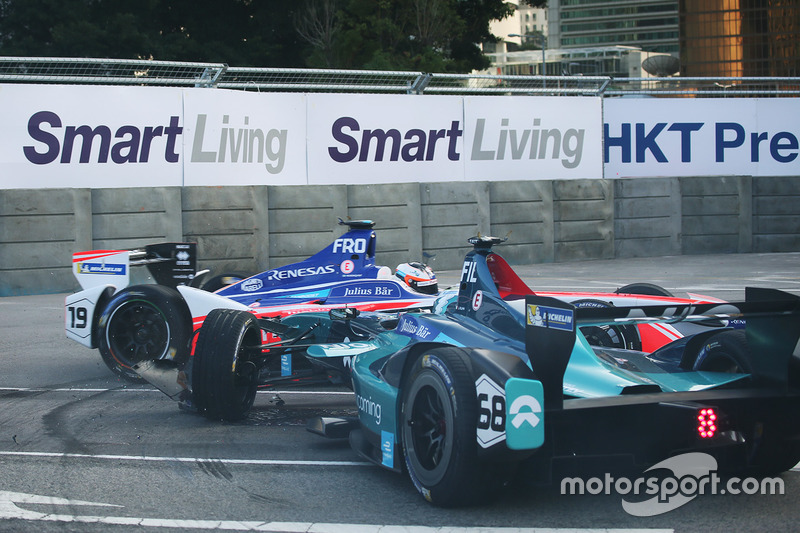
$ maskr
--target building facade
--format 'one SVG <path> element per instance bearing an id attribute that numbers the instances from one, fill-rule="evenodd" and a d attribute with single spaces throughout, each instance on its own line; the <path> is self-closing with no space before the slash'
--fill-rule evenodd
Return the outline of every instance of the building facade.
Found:
<path id="1" fill-rule="evenodd" d="M 680 0 L 680 54 L 681 72 L 683 76 L 770 77 L 800 76 L 800 1 L 793 0 Z"/>
<path id="2" fill-rule="evenodd" d="M 646 52 L 663 53 L 677 55 L 679 48 L 679 9 L 678 0 L 549 0 L 548 5 L 548 48 L 580 48 L 610 46 L 634 46 Z"/>

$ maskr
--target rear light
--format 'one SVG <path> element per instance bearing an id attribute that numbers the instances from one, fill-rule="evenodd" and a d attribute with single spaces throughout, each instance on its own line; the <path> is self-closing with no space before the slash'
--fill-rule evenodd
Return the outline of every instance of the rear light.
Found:
<path id="1" fill-rule="evenodd" d="M 698 434 L 701 438 L 710 438 L 714 437 L 717 431 L 717 414 L 713 408 L 704 408 L 699 411 L 697 416 L 698 424 L 697 428 Z"/>

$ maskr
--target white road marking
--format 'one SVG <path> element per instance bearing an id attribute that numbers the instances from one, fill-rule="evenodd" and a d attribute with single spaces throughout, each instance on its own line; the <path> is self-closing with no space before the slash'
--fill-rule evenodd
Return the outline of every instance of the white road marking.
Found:
<path id="1" fill-rule="evenodd" d="M 27 503 L 108 507 L 122 507 L 109 504 L 40 496 L 22 493 L 0 491 L 0 519 L 13 519 L 40 522 L 86 523 L 116 525 L 132 525 L 142 527 L 239 531 L 263 531 L 287 533 L 366 533 L 370 532 L 393 533 L 554 533 L 562 532 L 581 533 L 671 533 L 673 529 L 587 529 L 484 527 L 441 527 L 386 525 L 288 522 L 197 520 L 184 520 L 114 516 L 57 514 L 44 513 L 27 510 L 17 505 Z"/>
<path id="2" fill-rule="evenodd" d="M 109 454 L 84 454 L 49 452 L 0 451 L 0 457 L 7 456 L 51 458 L 63 458 L 86 459 L 120 461 L 161 462 L 195 463 L 200 462 L 215 461 L 231 465 L 274 466 L 371 466 L 373 463 L 358 461 L 329 461 L 295 460 L 251 459 L 235 459 L 188 457 L 148 456 L 115 455 Z"/>
<path id="3" fill-rule="evenodd" d="M 162 393 L 158 389 L 152 388 L 42 388 L 38 387 L 34 388 L 22 387 L 0 387 L 0 392 L 87 392 L 95 393 L 106 392 L 115 392 L 128 393 L 135 392 L 150 393 L 155 392 Z M 289 395 L 293 394 L 300 395 L 348 395 L 352 396 L 354 393 L 350 391 L 311 391 L 289 390 L 259 390 L 256 394 Z"/>

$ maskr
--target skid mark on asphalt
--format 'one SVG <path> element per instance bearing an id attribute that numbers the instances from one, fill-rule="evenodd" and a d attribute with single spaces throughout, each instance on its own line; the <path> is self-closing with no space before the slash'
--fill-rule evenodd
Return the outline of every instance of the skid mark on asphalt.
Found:
<path id="1" fill-rule="evenodd" d="M 224 479 L 230 482 L 233 478 L 233 474 L 228 469 L 223 462 L 217 459 L 211 459 L 209 460 L 198 460 L 197 463 L 198 467 L 206 474 L 220 479 Z"/>
<path id="2" fill-rule="evenodd" d="M 45 430 L 49 435 L 63 443 L 65 449 L 77 453 L 87 453 L 89 449 L 79 436 L 74 434 L 70 425 L 67 421 L 67 414 L 76 405 L 83 401 L 81 398 L 77 398 L 72 401 L 65 403 L 54 408 L 42 415 L 42 422 Z M 94 393 L 89 398 L 102 397 L 111 391 L 106 391 Z"/>

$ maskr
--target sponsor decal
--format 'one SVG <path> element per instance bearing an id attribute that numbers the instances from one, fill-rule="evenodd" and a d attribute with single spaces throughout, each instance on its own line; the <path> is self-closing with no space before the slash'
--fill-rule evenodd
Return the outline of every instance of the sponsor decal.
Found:
<path id="1" fill-rule="evenodd" d="M 266 272 L 266 281 L 282 280 L 334 273 L 336 268 L 332 265 L 325 265 L 321 266 L 317 266 L 303 267 L 291 269 L 277 269 Z"/>
<path id="2" fill-rule="evenodd" d="M 332 253 L 353 254 L 362 254 L 366 252 L 367 246 L 367 239 L 363 239 L 339 238 L 334 241 L 333 246 Z"/>
<path id="3" fill-rule="evenodd" d="M 462 268 L 461 283 L 473 283 L 477 281 L 477 277 L 476 270 L 477 264 L 474 262 L 469 260 L 464 262 Z"/>
<path id="4" fill-rule="evenodd" d="M 282 354 L 280 359 L 281 365 L 281 376 L 292 376 L 292 361 L 291 354 Z"/>
<path id="5" fill-rule="evenodd" d="M 331 129 L 333 138 L 339 145 L 328 147 L 328 152 L 332 160 L 341 163 L 345 163 L 356 160 L 360 162 L 372 161 L 376 162 L 383 161 L 434 161 L 437 149 L 447 150 L 447 156 L 450 161 L 459 161 L 460 155 L 457 151 L 458 139 L 464 135 L 459 121 L 451 121 L 449 129 L 433 129 L 426 131 L 415 127 L 403 132 L 395 128 L 385 129 L 363 129 L 358 121 L 351 117 L 340 117 L 334 121 Z"/>
<path id="6" fill-rule="evenodd" d="M 382 408 L 380 403 L 373 401 L 371 397 L 364 397 L 359 394 L 356 394 L 356 401 L 359 412 L 371 417 L 375 420 L 376 425 L 380 426 L 381 420 Z"/>
<path id="7" fill-rule="evenodd" d="M 438 357 L 427 354 L 426 353 L 421 360 L 422 367 L 434 369 L 442 378 L 451 397 L 455 396 L 453 381 L 448 372 L 446 367 Z M 458 407 L 455 401 L 453 404 L 454 410 Z"/>
<path id="8" fill-rule="evenodd" d="M 344 355 L 353 356 L 374 348 L 372 344 L 368 343 L 350 342 L 343 342 L 345 343 L 324 344 L 316 346 L 324 352 L 327 357 L 340 357 Z"/>
<path id="9" fill-rule="evenodd" d="M 526 317 L 528 325 L 570 331 L 573 329 L 573 324 L 574 318 L 572 310 L 555 308 L 541 305 L 528 305 Z"/>
<path id="10" fill-rule="evenodd" d="M 253 292 L 258 290 L 263 287 L 263 283 L 261 279 L 255 278 L 256 279 L 251 279 L 243 281 L 240 286 L 243 291 L 248 292 Z"/>
<path id="11" fill-rule="evenodd" d="M 188 261 L 190 258 L 190 254 L 183 250 L 176 254 L 176 259 L 179 261 Z"/>
<path id="12" fill-rule="evenodd" d="M 535 397 L 525 395 L 518 398 L 513 402 L 509 408 L 509 413 L 512 425 L 516 428 L 520 428 L 525 423 L 531 427 L 536 427 L 539 423 L 541 419 L 537 414 L 542 412 L 542 408 L 540 403 Z"/>
<path id="13" fill-rule="evenodd" d="M 505 440 L 506 402 L 506 395 L 504 389 L 483 373 L 475 382 L 479 411 L 479 417 L 477 425 L 477 442 L 483 448 L 487 448 Z"/>
<path id="14" fill-rule="evenodd" d="M 72 164 L 77 150 L 77 162 L 84 164 L 89 163 L 93 156 L 96 163 L 108 163 L 110 159 L 114 164 L 137 163 L 146 163 L 150 160 L 151 152 L 163 146 L 164 160 L 169 163 L 177 163 L 180 157 L 175 148 L 179 145 L 178 138 L 182 133 L 183 127 L 179 125 L 179 116 L 171 116 L 168 125 L 147 126 L 125 125 L 118 127 L 114 132 L 108 125 L 64 125 L 60 116 L 52 111 L 40 111 L 33 114 L 28 121 L 28 134 L 36 144 L 23 146 L 23 152 L 27 160 L 36 165 L 44 165 L 52 163 Z"/>
<path id="15" fill-rule="evenodd" d="M 567 128 L 562 130 L 556 127 L 541 128 L 541 118 L 533 118 L 533 128 L 509 128 L 510 118 L 500 118 L 500 128 L 496 138 L 484 140 L 487 118 L 476 118 L 471 155 L 471 161 L 491 161 L 508 159 L 515 160 L 560 159 L 564 168 L 572 169 L 579 166 L 582 158 L 585 133 L 585 129 Z"/>
<path id="16" fill-rule="evenodd" d="M 394 434 L 383 430 L 382 429 L 381 436 L 382 464 L 389 468 L 394 468 Z"/>
<path id="17" fill-rule="evenodd" d="M 541 382 L 534 380 L 515 378 L 510 378 L 505 385 L 507 413 L 506 435 L 506 442 L 509 448 L 514 450 L 527 449 L 535 449 L 541 447 L 544 442 L 544 392 Z"/>
<path id="18" fill-rule="evenodd" d="M 736 122 L 717 122 L 713 123 L 695 122 L 659 122 L 654 124 L 636 123 L 619 123 L 612 132 L 609 123 L 604 124 L 604 161 L 609 162 L 612 149 L 619 154 L 619 161 L 623 163 L 643 163 L 654 160 L 658 163 L 667 163 L 674 162 L 691 163 L 698 153 L 705 150 L 692 150 L 699 135 L 694 135 L 703 129 L 712 130 L 714 161 L 718 163 L 724 163 L 726 159 L 740 153 L 748 157 L 750 163 L 758 163 L 762 158 L 770 158 L 777 163 L 789 163 L 797 160 L 800 143 L 796 134 L 788 131 L 769 132 L 765 131 L 747 131 L 744 125 Z M 677 148 L 665 153 L 666 146 Z"/>
<path id="19" fill-rule="evenodd" d="M 281 298 L 304 299 L 310 300 L 313 299 L 323 299 L 328 297 L 331 291 L 325 290 L 320 291 L 304 292 L 299 293 L 287 294 L 281 295 Z"/>
<path id="20" fill-rule="evenodd" d="M 346 297 L 369 298 L 384 298 L 389 299 L 402 297 L 400 291 L 397 285 L 392 282 L 369 282 L 367 283 L 353 283 L 349 285 L 341 287 L 337 287 L 331 290 L 331 297 Z"/>
<path id="21" fill-rule="evenodd" d="M 475 294 L 472 301 L 472 308 L 475 312 L 476 311 L 481 307 L 483 298 L 483 294 L 481 290 L 477 290 Z"/>
<path id="22" fill-rule="evenodd" d="M 427 341 L 435 339 L 440 333 L 437 329 L 423 323 L 419 322 L 417 318 L 407 314 L 403 314 L 396 327 L 395 332 L 418 340 Z"/>
<path id="23" fill-rule="evenodd" d="M 198 114 L 196 118 L 194 138 L 190 161 L 194 163 L 219 163 L 228 162 L 232 163 L 263 164 L 269 174 L 279 174 L 285 165 L 288 130 L 284 129 L 264 129 L 250 126 L 250 117 L 246 115 L 238 126 L 232 124 L 230 114 L 223 115 L 219 139 L 211 139 L 205 147 L 208 114 Z"/>
<path id="24" fill-rule="evenodd" d="M 349 260 L 346 260 L 341 263 L 340 268 L 341 272 L 345 274 L 349 274 L 353 272 L 355 268 L 355 265 L 353 261 Z"/>
<path id="25" fill-rule="evenodd" d="M 445 128 L 424 130 L 419 128 L 410 128 L 404 131 L 393 128 L 364 128 L 354 117 L 340 117 L 333 122 L 331 130 L 333 139 L 337 144 L 328 148 L 329 157 L 337 163 L 397 161 L 412 162 L 437 160 L 437 151 L 446 153 L 448 161 L 460 161 L 459 140 L 465 135 L 460 121 L 454 120 Z M 487 118 L 476 118 L 474 124 L 474 135 L 469 156 L 471 161 L 560 159 L 563 166 L 570 169 L 578 167 L 582 159 L 585 130 L 573 128 L 542 127 L 542 118 L 532 118 L 532 127 L 512 128 L 509 118 L 499 118 L 499 129 L 491 126 L 492 133 L 487 133 Z"/>
<path id="26" fill-rule="evenodd" d="M 475 381 L 479 415 L 476 434 L 478 444 L 483 448 L 488 448 L 506 440 L 509 449 L 534 449 L 540 447 L 544 441 L 543 406 L 543 389 L 540 382 L 533 380 L 510 378 L 503 388 L 484 373 Z"/>
<path id="27" fill-rule="evenodd" d="M 126 275 L 126 264 L 95 263 L 79 262 L 77 265 L 77 274 L 92 274 L 115 275 Z"/>

